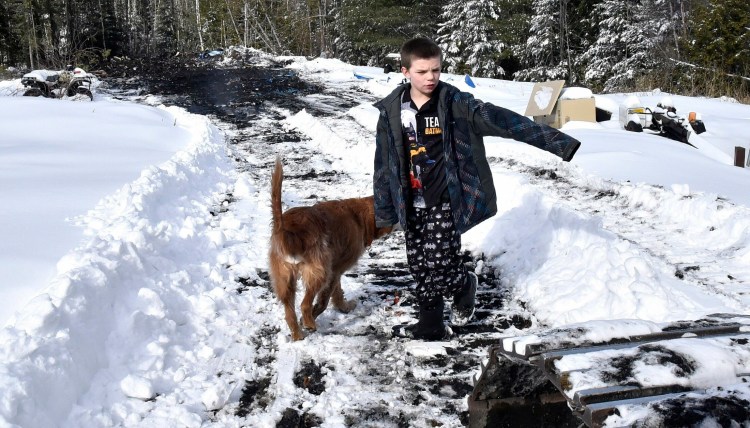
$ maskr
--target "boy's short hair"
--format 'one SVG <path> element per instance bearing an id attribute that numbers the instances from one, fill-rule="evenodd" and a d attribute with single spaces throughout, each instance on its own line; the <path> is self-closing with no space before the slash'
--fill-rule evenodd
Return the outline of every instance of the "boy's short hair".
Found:
<path id="1" fill-rule="evenodd" d="M 401 65 L 407 69 L 411 68 L 411 63 L 413 58 L 422 59 L 427 59 L 437 57 L 442 61 L 442 50 L 435 42 L 428 38 L 424 37 L 417 37 L 409 40 L 403 44 L 400 51 L 401 59 Z"/>

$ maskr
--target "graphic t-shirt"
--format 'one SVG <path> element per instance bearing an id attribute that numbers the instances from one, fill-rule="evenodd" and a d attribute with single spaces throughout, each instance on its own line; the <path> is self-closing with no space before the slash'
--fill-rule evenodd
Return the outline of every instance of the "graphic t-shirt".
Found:
<path id="1" fill-rule="evenodd" d="M 444 162 L 443 137 L 441 125 L 439 121 L 437 105 L 437 97 L 433 97 L 418 109 L 412 100 L 407 89 L 402 96 L 401 110 L 402 128 L 405 147 L 409 160 L 413 207 L 425 208 L 435 206 L 447 199 L 447 186 Z"/>

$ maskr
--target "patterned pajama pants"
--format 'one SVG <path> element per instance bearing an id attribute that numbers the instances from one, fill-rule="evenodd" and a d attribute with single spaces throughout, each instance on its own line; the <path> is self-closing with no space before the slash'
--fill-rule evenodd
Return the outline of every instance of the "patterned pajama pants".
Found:
<path id="1" fill-rule="evenodd" d="M 408 208 L 406 238 L 407 259 L 410 271 L 416 282 L 415 294 L 420 307 L 428 309 L 434 308 L 444 296 L 449 297 L 454 295 L 464 286 L 467 273 L 460 253 L 461 247 L 461 234 L 455 229 L 449 202 L 426 209 L 414 208 Z"/>

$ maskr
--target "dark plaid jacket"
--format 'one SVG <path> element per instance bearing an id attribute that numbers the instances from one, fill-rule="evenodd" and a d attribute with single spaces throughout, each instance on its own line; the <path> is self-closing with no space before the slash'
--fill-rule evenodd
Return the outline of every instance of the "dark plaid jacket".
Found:
<path id="1" fill-rule="evenodd" d="M 489 165 L 485 155 L 483 136 L 495 136 L 511 138 L 534 146 L 557 155 L 567 162 L 572 158 L 580 143 L 571 137 L 553 128 L 535 123 L 526 117 L 501 107 L 477 100 L 469 93 L 462 92 L 450 84 L 441 82 L 436 89 L 439 98 L 438 112 L 442 128 L 448 189 L 455 224 L 460 234 L 465 232 L 497 212 L 496 194 Z M 376 223 L 379 228 L 399 223 L 406 230 L 406 204 L 409 200 L 410 187 L 408 162 L 403 141 L 400 115 L 401 94 L 410 88 L 410 84 L 400 86 L 384 99 L 374 105 L 381 111 L 377 126 L 374 168 L 374 190 Z"/>

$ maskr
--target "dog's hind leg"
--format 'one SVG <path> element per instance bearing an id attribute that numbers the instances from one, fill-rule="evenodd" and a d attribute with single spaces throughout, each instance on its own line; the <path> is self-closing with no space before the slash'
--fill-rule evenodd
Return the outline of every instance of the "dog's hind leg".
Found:
<path id="1" fill-rule="evenodd" d="M 311 263 L 306 265 L 303 270 L 302 277 L 306 287 L 305 295 L 301 303 L 301 320 L 304 327 L 312 331 L 316 330 L 315 316 L 313 309 L 313 302 L 319 293 L 325 293 L 328 279 L 326 273 L 326 269 L 322 267 L 317 263 Z M 319 296 L 319 301 L 322 296 Z"/>
<path id="2" fill-rule="evenodd" d="M 356 307 L 357 303 L 355 300 L 345 300 L 343 294 L 340 281 L 340 275 L 337 275 L 333 282 L 331 287 L 332 293 L 331 299 L 335 308 L 343 313 L 348 313 Z"/>
<path id="3" fill-rule="evenodd" d="M 292 270 L 282 266 L 271 264 L 271 276 L 274 289 L 278 298 L 284 307 L 285 313 L 285 319 L 290 329 L 293 341 L 302 340 L 304 336 L 297 320 L 295 307 L 296 293 L 296 276 Z"/>

